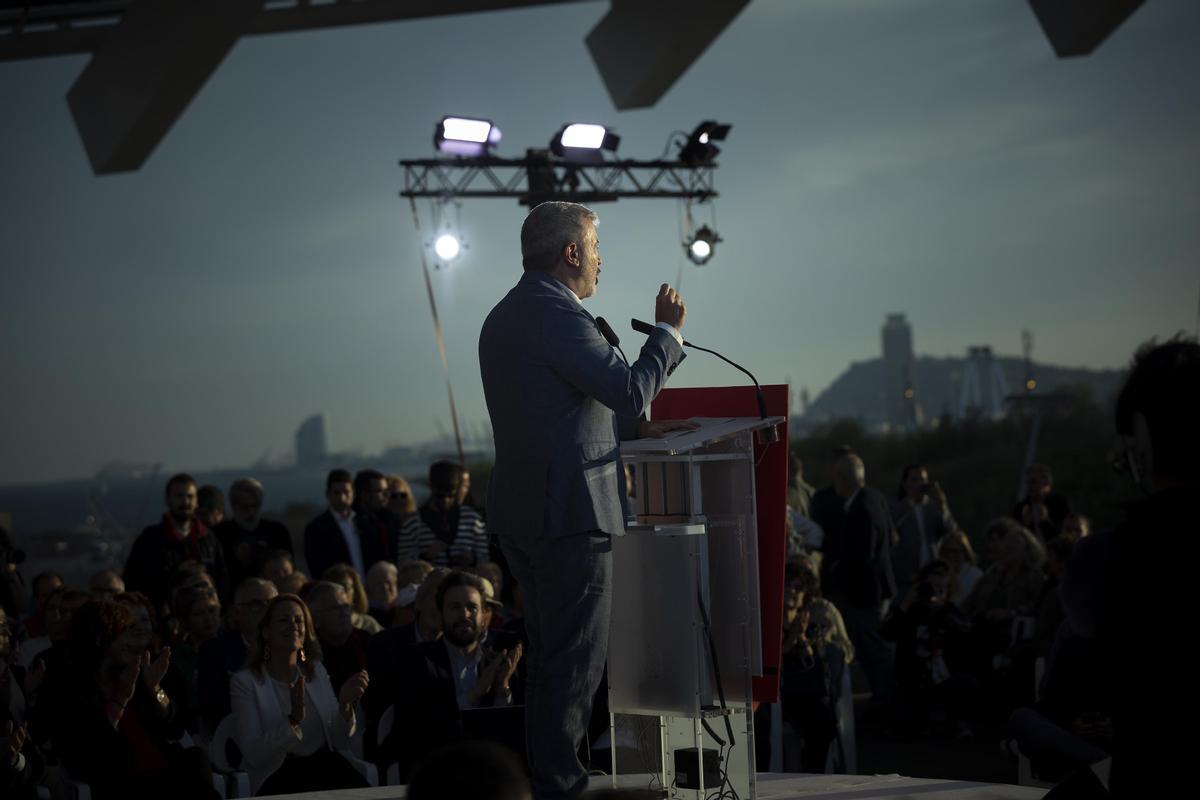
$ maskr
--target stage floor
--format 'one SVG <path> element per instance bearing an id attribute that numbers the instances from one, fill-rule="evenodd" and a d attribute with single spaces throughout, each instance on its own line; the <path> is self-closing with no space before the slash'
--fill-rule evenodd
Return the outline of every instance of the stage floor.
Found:
<path id="1" fill-rule="evenodd" d="M 795 797 L 807 800 L 979 800 L 1039 800 L 1047 791 L 1041 788 L 962 781 L 914 778 L 895 775 L 823 775 L 760 773 L 757 780 L 758 797 L 762 800 L 790 800 Z M 373 787 L 364 789 L 306 793 L 273 797 L 295 800 L 397 800 L 405 797 L 405 787 Z M 592 789 L 607 788 L 612 784 L 607 776 L 593 777 L 590 785 Z M 623 785 L 642 787 L 646 785 L 646 777 L 631 777 L 622 780 Z"/>

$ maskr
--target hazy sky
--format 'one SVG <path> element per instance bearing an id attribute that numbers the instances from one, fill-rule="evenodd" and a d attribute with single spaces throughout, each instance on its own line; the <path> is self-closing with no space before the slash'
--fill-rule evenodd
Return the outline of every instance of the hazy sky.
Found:
<path id="1" fill-rule="evenodd" d="M 741 360 L 763 380 L 821 391 L 853 360 L 876 356 L 886 312 L 908 313 L 919 354 L 962 354 L 971 343 L 1018 353 L 1022 327 L 1034 330 L 1038 361 L 1093 367 L 1120 367 L 1143 339 L 1195 328 L 1200 287 L 1200 5 L 1191 0 L 1148 2 L 1089 58 L 1058 61 L 1026 3 L 1015 0 L 754 0 L 654 109 L 616 113 L 582 41 L 608 6 L 591 3 L 242 39 L 142 169 L 129 175 L 93 177 L 63 97 L 88 59 L 78 56 L 0 64 L 0 332 L 1 336 L 0 484 L 87 475 L 110 460 L 147 460 L 193 471 L 289 453 L 295 427 L 310 412 L 327 413 L 331 447 L 379 451 L 385 444 L 426 440 L 449 421 L 414 232 L 397 159 L 432 156 L 432 127 L 445 112 L 493 118 L 504 132 L 501 155 L 541 145 L 567 120 L 615 125 L 625 158 L 655 158 L 672 132 L 711 117 L 735 125 L 720 158 L 716 226 L 725 240 L 708 266 L 684 269 L 688 338 Z M 460 209 L 467 254 L 435 278 L 460 414 L 476 429 L 486 418 L 476 356 L 477 334 L 486 312 L 520 276 L 518 231 L 524 210 L 513 200 L 471 200 Z M 663 199 L 600 204 L 603 274 L 590 310 L 608 317 L 627 342 L 629 316 L 650 317 L 657 284 L 675 280 L 682 262 L 678 204 Z M 698 352 L 674 375 L 673 386 L 739 384 L 740 374 Z"/>

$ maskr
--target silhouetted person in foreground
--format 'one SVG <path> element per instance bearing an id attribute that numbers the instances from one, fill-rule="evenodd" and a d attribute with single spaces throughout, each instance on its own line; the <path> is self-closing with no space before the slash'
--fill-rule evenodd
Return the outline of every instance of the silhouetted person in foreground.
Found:
<path id="1" fill-rule="evenodd" d="M 1069 622 L 1077 633 L 1096 638 L 1100 656 L 1091 663 L 1110 672 L 1106 683 L 1112 694 L 1112 766 L 1110 788 L 1113 797 L 1170 797 L 1191 770 L 1196 754 L 1190 726 L 1197 717 L 1196 676 L 1187 613 L 1194 602 L 1196 569 L 1200 559 L 1200 458 L 1200 347 L 1194 339 L 1178 338 L 1139 350 L 1116 404 L 1116 426 L 1123 448 L 1118 462 L 1147 496 L 1127 506 L 1126 519 L 1111 531 L 1092 535 L 1077 544 L 1061 586 Z"/>

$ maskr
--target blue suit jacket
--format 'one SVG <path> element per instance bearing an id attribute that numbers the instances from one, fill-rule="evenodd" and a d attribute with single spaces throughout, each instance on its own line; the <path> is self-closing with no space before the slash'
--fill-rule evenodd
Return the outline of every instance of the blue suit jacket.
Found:
<path id="1" fill-rule="evenodd" d="M 558 280 L 544 273 L 525 272 L 517 285 L 491 311 L 481 331 L 479 350 L 482 380 L 495 438 L 496 458 L 488 489 L 489 526 L 500 536 L 557 536 L 593 530 L 617 534 L 624 531 L 626 503 L 618 439 L 636 437 L 637 422 L 685 354 L 671 333 L 658 328 L 648 337 L 637 360 L 628 368 L 598 331 L 593 318 Z"/>

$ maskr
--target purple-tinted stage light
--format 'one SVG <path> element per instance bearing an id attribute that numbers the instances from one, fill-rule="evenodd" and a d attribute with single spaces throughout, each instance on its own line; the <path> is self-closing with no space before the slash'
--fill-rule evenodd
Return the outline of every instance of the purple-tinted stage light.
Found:
<path id="1" fill-rule="evenodd" d="M 587 123 L 571 123 L 560 129 L 551 142 L 551 151 L 558 156 L 576 160 L 597 161 L 602 158 L 601 150 L 615 151 L 619 144 L 619 137 L 603 125 Z"/>
<path id="2" fill-rule="evenodd" d="M 463 156 L 484 156 L 501 140 L 501 132 L 491 121 L 480 119 L 446 116 L 439 123 L 435 131 L 434 140 L 435 146 L 440 152 Z"/>

